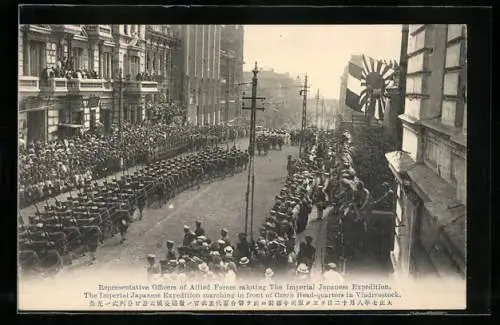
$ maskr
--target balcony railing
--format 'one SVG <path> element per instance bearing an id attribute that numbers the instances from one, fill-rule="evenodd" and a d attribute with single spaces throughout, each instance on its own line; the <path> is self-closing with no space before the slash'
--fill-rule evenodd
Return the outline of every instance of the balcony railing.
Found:
<path id="1" fill-rule="evenodd" d="M 19 92 L 22 93 L 38 93 L 40 90 L 40 86 L 39 79 L 38 77 L 28 76 L 19 76 Z"/>
<path id="2" fill-rule="evenodd" d="M 111 25 L 86 25 L 85 27 L 86 33 L 87 31 L 88 36 L 95 36 L 100 37 L 111 38 L 112 36 L 112 30 Z"/>
<path id="3" fill-rule="evenodd" d="M 153 81 L 128 81 L 127 84 L 127 92 L 132 93 L 157 93 L 158 91 L 158 83 Z"/>
<path id="4" fill-rule="evenodd" d="M 82 25 L 52 25 L 53 30 L 60 32 L 68 33 L 78 35 L 76 34 L 80 34 L 82 31 Z"/>
<path id="5" fill-rule="evenodd" d="M 103 92 L 105 89 L 105 80 L 101 79 L 72 79 L 67 81 L 69 93 L 99 92 Z"/>
<path id="6" fill-rule="evenodd" d="M 40 90 L 44 92 L 57 93 L 61 93 L 68 92 L 68 79 L 66 78 L 49 78 L 46 84 L 40 83 Z"/>

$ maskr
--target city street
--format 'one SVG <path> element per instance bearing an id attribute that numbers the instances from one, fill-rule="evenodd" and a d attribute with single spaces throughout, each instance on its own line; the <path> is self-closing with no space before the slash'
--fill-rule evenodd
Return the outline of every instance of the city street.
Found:
<path id="1" fill-rule="evenodd" d="M 195 220 L 200 220 L 209 238 L 217 241 L 221 227 L 227 228 L 232 242 L 237 243 L 237 233 L 244 231 L 245 201 L 245 195 L 247 183 L 247 172 L 244 171 L 232 177 L 203 184 L 199 190 L 191 189 L 181 193 L 160 209 L 153 204 L 149 209 L 145 210 L 143 220 L 133 222 L 129 229 L 127 242 L 120 244 L 120 235 L 107 240 L 98 248 L 96 256 L 97 260 L 95 264 L 87 266 L 88 257 L 83 257 L 75 260 L 71 266 L 66 267 L 61 274 L 72 272 L 105 272 L 113 270 L 134 269 L 140 269 L 145 267 L 147 254 L 155 254 L 159 259 L 163 259 L 166 251 L 166 240 L 173 240 L 177 244 L 182 242 L 183 236 L 182 228 L 184 224 L 194 228 Z M 256 156 L 255 161 L 256 172 L 254 204 L 254 219 L 253 228 L 256 235 L 274 202 L 274 198 L 279 192 L 285 181 L 286 171 L 286 158 L 288 154 L 297 155 L 298 147 L 284 146 L 282 151 L 272 150 L 268 156 Z M 242 147 L 247 146 L 247 140 L 241 140 L 236 144 Z"/>

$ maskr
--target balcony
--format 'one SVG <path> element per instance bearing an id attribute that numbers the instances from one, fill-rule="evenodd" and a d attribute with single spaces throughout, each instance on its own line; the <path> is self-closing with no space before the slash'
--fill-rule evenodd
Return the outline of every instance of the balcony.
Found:
<path id="1" fill-rule="evenodd" d="M 69 92 L 68 91 L 68 82 L 67 78 L 49 78 L 46 85 L 41 84 L 40 89 L 42 92 L 51 93 L 57 93 L 61 94 Z"/>
<path id="2" fill-rule="evenodd" d="M 25 27 L 26 31 L 31 32 L 48 35 L 51 33 L 51 25 L 37 24 L 28 24 L 30 25 L 25 25 Z"/>
<path id="3" fill-rule="evenodd" d="M 108 39 L 112 38 L 112 30 L 111 25 L 86 25 L 85 27 L 85 31 L 86 31 L 88 36 L 91 37 L 96 37 L 99 39 Z"/>
<path id="4" fill-rule="evenodd" d="M 67 81 L 68 89 L 71 94 L 77 94 L 90 93 L 101 92 L 105 91 L 105 80 L 101 79 L 72 79 Z"/>
<path id="5" fill-rule="evenodd" d="M 18 90 L 20 94 L 27 95 L 35 95 L 39 93 L 40 91 L 40 86 L 39 79 L 38 77 L 28 76 L 19 76 L 19 86 Z"/>
<path id="6" fill-rule="evenodd" d="M 70 34 L 79 35 L 82 31 L 82 25 L 52 25 L 53 30 L 57 32 L 67 33 Z"/>
<path id="7" fill-rule="evenodd" d="M 128 81 L 127 84 L 127 92 L 131 94 L 138 94 L 157 93 L 158 91 L 158 83 L 154 81 Z"/>

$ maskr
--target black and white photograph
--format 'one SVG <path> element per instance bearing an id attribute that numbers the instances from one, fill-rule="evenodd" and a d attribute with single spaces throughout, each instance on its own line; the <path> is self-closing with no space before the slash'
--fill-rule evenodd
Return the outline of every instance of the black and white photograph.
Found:
<path id="1" fill-rule="evenodd" d="M 18 36 L 18 310 L 134 311 L 139 310 L 327 310 L 464 309 L 466 304 L 467 100 L 467 24 L 351 25 L 323 25 L 112 25 L 19 24 Z"/>

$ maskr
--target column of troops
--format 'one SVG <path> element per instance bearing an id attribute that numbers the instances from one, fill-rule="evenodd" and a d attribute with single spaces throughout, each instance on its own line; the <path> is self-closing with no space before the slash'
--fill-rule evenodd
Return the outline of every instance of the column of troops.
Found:
<path id="1" fill-rule="evenodd" d="M 134 219 L 142 219 L 144 210 L 148 205 L 155 204 L 161 206 L 180 192 L 194 186 L 200 187 L 201 182 L 235 174 L 246 168 L 248 161 L 248 152 L 232 147 L 204 147 L 201 151 L 154 162 L 132 173 L 125 172 L 120 178 L 98 182 L 86 181 L 76 194 L 70 192 L 69 197 L 63 201 L 56 200 L 54 205 L 46 204 L 40 212 L 37 206 L 36 214 L 28 217 L 28 223 L 20 216 L 19 221 L 19 266 L 22 274 L 36 273 L 51 274 L 57 273 L 64 265 L 72 263 L 72 259 L 88 254 L 91 263 L 96 259 L 95 253 L 99 245 L 106 239 L 120 234 L 122 244 L 127 238 L 127 230 Z"/>

